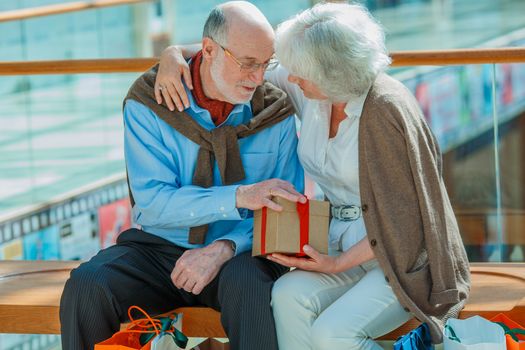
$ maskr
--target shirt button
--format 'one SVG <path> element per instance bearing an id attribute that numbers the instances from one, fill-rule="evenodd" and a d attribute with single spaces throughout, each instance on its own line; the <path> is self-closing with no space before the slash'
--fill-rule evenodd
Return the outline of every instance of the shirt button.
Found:
<path id="1" fill-rule="evenodd" d="M 222 206 L 221 208 L 220 206 L 220 210 L 223 211 L 226 209 Z"/>
<path id="2" fill-rule="evenodd" d="M 362 210 L 362 212 L 367 212 L 368 210 L 368 206 L 365 204 L 363 204 L 361 208 Z"/>
<path id="3" fill-rule="evenodd" d="M 194 216 L 194 212 L 191 212 L 190 215 L 192 218 Z"/>
<path id="4" fill-rule="evenodd" d="M 227 214 L 223 214 L 223 217 L 227 217 Z"/>
<path id="5" fill-rule="evenodd" d="M 370 245 L 373 247 L 375 247 L 377 243 L 376 239 L 372 239 L 370 242 Z"/>

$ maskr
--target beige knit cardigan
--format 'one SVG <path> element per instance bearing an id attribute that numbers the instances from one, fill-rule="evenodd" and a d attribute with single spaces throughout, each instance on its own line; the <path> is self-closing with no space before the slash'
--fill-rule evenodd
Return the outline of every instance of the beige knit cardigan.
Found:
<path id="1" fill-rule="evenodd" d="M 434 343 L 442 343 L 442 330 L 447 318 L 456 317 L 465 304 L 470 288 L 469 264 L 448 195 L 442 177 L 441 154 L 436 140 L 425 121 L 415 98 L 401 83 L 386 75 L 380 75 L 371 88 L 365 102 L 359 126 L 359 172 L 362 209 L 369 242 L 389 283 L 402 306 L 419 320 L 428 323 Z"/>

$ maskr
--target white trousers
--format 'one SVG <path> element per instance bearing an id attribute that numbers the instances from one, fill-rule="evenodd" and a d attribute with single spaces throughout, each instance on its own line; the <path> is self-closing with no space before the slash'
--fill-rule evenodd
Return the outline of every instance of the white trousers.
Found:
<path id="1" fill-rule="evenodd" d="M 303 350 L 312 349 L 319 350 L 382 349 L 373 339 L 381 336 L 397 328 L 412 317 L 399 303 L 376 260 L 374 260 L 342 273 L 336 274 L 326 274 L 295 270 L 282 276 L 276 281 L 272 290 L 272 305 L 278 340 L 280 350 Z"/>

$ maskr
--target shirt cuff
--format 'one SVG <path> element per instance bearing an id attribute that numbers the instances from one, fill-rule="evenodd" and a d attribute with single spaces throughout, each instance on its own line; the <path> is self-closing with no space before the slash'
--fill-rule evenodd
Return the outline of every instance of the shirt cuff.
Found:
<path id="1" fill-rule="evenodd" d="M 234 234 L 228 234 L 214 240 L 215 243 L 215 241 L 224 240 L 229 240 L 235 243 L 236 248 L 234 253 L 234 257 L 240 254 L 251 250 L 252 248 L 252 240 L 244 235 Z"/>
<path id="2" fill-rule="evenodd" d="M 236 194 L 237 188 L 241 185 L 233 185 L 229 186 L 217 186 L 214 191 L 215 203 L 216 208 L 219 220 L 241 220 L 245 218 L 244 213 L 239 211 L 236 207 Z"/>

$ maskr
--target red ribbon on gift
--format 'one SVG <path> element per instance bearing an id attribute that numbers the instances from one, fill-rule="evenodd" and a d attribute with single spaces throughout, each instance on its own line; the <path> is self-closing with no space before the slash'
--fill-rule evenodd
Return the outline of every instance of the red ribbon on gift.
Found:
<path id="1" fill-rule="evenodd" d="M 296 209 L 298 214 L 300 227 L 300 252 L 294 256 L 301 257 L 307 256 L 303 250 L 304 245 L 309 244 L 309 200 L 307 199 L 305 203 L 296 202 Z M 266 233 L 267 211 L 267 207 L 262 207 L 261 228 L 261 254 L 266 256 Z"/>
<path id="2" fill-rule="evenodd" d="M 261 228 L 261 253 L 262 255 L 266 255 L 266 249 L 265 251 L 266 245 L 266 232 L 267 212 L 267 207 L 263 207 L 262 209 Z"/>
<path id="3" fill-rule="evenodd" d="M 309 240 L 309 202 L 308 200 L 304 203 L 297 202 L 296 205 L 300 223 L 300 252 L 295 256 L 302 257 L 306 256 L 303 250 L 304 245 L 308 244 Z"/>

